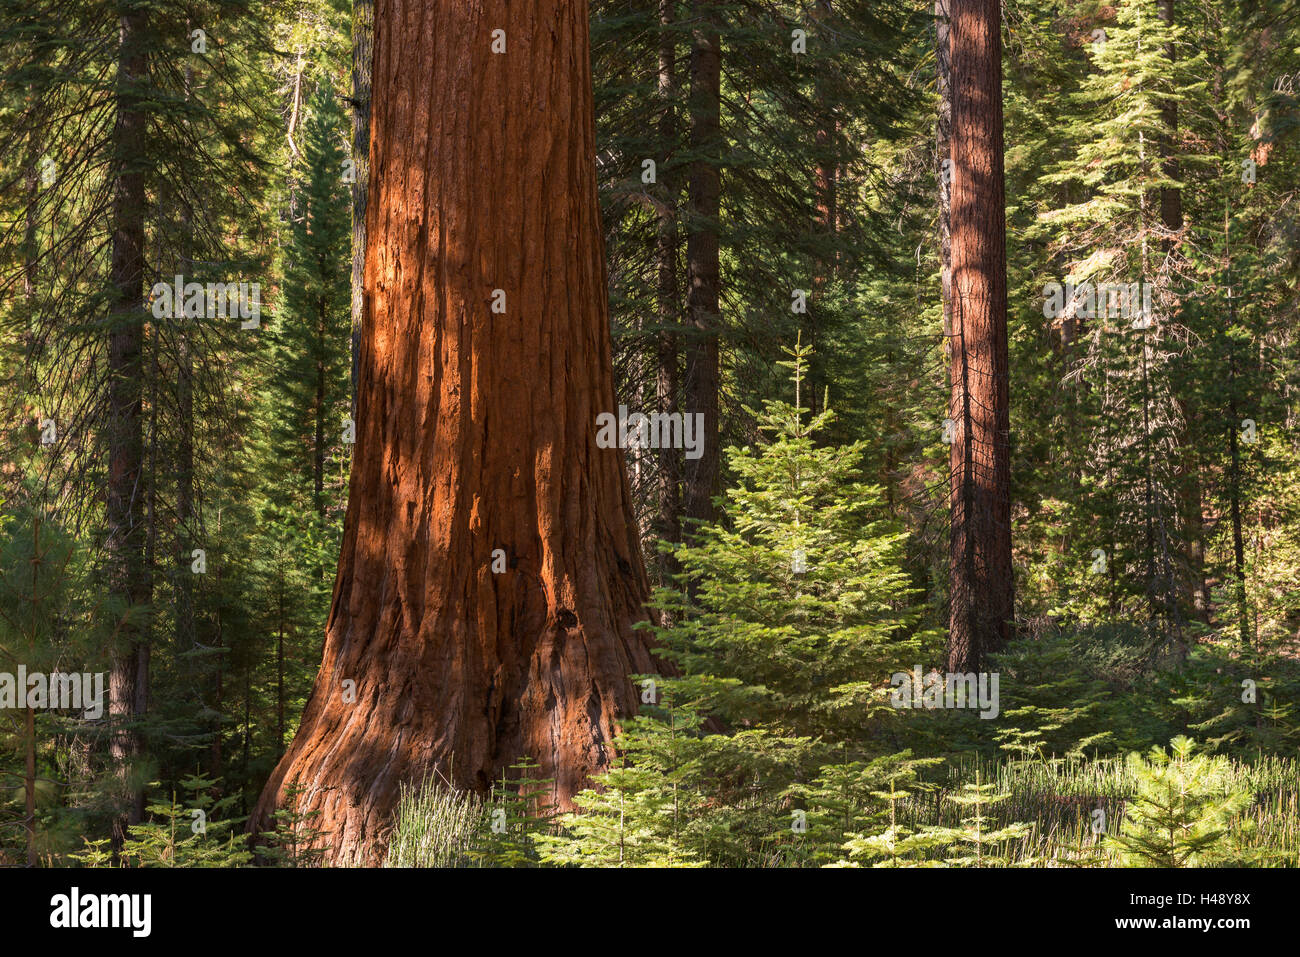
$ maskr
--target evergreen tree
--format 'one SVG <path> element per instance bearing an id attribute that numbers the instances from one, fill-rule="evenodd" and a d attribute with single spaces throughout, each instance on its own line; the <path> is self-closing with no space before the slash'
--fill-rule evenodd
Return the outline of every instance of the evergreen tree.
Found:
<path id="1" fill-rule="evenodd" d="M 1181 735 L 1171 740 L 1169 752 L 1155 746 L 1145 758 L 1136 752 L 1129 755 L 1128 766 L 1137 782 L 1137 794 L 1126 806 L 1124 824 L 1119 834 L 1109 838 L 1124 866 L 1159 867 L 1213 866 L 1233 863 L 1234 851 L 1228 828 L 1253 799 L 1252 793 L 1235 786 L 1225 760 L 1195 754 L 1195 742 Z"/>
<path id="2" fill-rule="evenodd" d="M 1190 42 L 1188 26 L 1158 17 L 1155 0 L 1125 0 L 1088 48 L 1095 70 L 1084 77 L 1072 97 L 1076 117 L 1062 161 L 1040 178 L 1043 186 L 1069 198 L 1041 211 L 1036 236 L 1047 240 L 1051 261 L 1064 275 L 1042 275 L 1041 291 L 1028 291 L 1077 347 L 1066 375 L 1081 382 L 1070 394 L 1083 408 L 1073 425 L 1084 432 L 1072 447 L 1082 455 L 1072 471 L 1078 484 L 1070 493 L 1070 559 L 1083 596 L 1102 616 L 1142 621 L 1152 646 L 1183 640 L 1190 611 L 1185 600 L 1183 558 L 1189 547 L 1180 517 L 1179 484 L 1186 424 L 1174 364 L 1190 333 L 1183 310 L 1186 259 L 1181 236 L 1162 222 L 1156 196 L 1184 185 L 1169 176 L 1173 166 L 1189 174 L 1205 161 L 1182 148 L 1162 153 L 1159 145 L 1169 142 L 1165 105 L 1178 104 L 1184 130 L 1205 128 L 1192 105 L 1206 94 L 1206 56 Z M 1044 292 L 1051 283 L 1074 285 L 1076 293 Z"/>
<path id="3" fill-rule="evenodd" d="M 915 792 L 908 781 L 900 791 L 898 779 L 890 778 L 888 791 L 876 795 L 888 804 L 888 827 L 882 832 L 869 835 L 859 834 L 846 841 L 843 847 L 848 856 L 829 866 L 842 867 L 858 867 L 861 861 L 871 861 L 873 867 L 886 868 L 943 866 L 943 862 L 929 855 L 934 851 L 947 847 L 955 841 L 958 834 L 956 829 L 924 825 L 914 829 L 898 821 L 897 804 Z"/>
<path id="4" fill-rule="evenodd" d="M 965 847 L 967 854 L 945 858 L 950 865 L 980 867 L 1009 866 L 1014 858 L 1018 864 L 1033 864 L 1033 859 L 1023 856 L 1015 857 L 1010 849 L 1011 842 L 1027 837 L 1033 832 L 1033 825 L 1025 822 L 1012 822 L 997 826 L 989 826 L 994 823 L 987 809 L 1012 797 L 1009 792 L 998 792 L 996 782 L 981 782 L 978 769 L 972 782 L 964 784 L 958 793 L 946 795 L 947 800 L 971 811 L 961 819 L 961 828 L 955 829 L 954 842 L 958 848 Z M 1002 854 L 995 853 L 1000 845 L 1006 845 Z"/>
<path id="5" fill-rule="evenodd" d="M 759 446 L 728 449 L 728 467 L 738 480 L 719 500 L 727 521 L 700 528 L 693 541 L 677 549 L 676 557 L 695 593 L 660 590 L 656 601 L 680 614 L 680 625 L 655 631 L 666 655 L 682 669 L 682 679 L 664 679 L 665 690 L 686 706 L 715 716 L 726 724 L 757 729 L 772 735 L 815 739 L 827 747 L 848 743 L 857 754 L 868 731 L 897 718 L 882 690 L 893 672 L 910 667 L 919 651 L 911 589 L 898 563 L 903 537 L 894 522 L 881 514 L 880 489 L 858 480 L 863 443 L 819 448 L 817 438 L 835 419 L 828 408 L 806 420 L 805 372 L 809 346 L 787 349 L 795 402 L 770 400 L 754 415 L 767 439 Z"/>
<path id="6" fill-rule="evenodd" d="M 672 626 L 654 628 L 665 657 L 678 665 L 680 675 L 650 677 L 654 705 L 633 722 L 619 745 L 628 764 L 623 813 L 630 793 L 659 810 L 672 807 L 673 840 L 712 862 L 813 861 L 821 836 L 806 838 L 808 821 L 821 814 L 800 806 L 805 799 L 836 789 L 827 779 L 801 791 L 799 781 L 814 782 L 824 765 L 835 762 L 847 779 L 874 773 L 858 765 L 880 747 L 880 736 L 899 719 L 886 694 L 889 674 L 910 668 L 920 651 L 911 592 L 899 564 L 902 536 L 880 512 L 880 490 L 858 480 L 863 443 L 820 448 L 816 439 L 835 419 L 830 408 L 809 417 L 803 394 L 808 346 L 797 345 L 783 364 L 793 379 L 794 402 L 770 400 L 754 415 L 766 437 L 761 446 L 728 449 L 727 463 L 738 482 L 718 500 L 725 520 L 702 528 L 675 552 L 685 588 L 658 590 L 656 605 L 671 612 Z M 648 768 L 657 772 L 644 782 L 635 773 Z"/>
<path id="7" fill-rule="evenodd" d="M 289 504 L 308 504 L 322 517 L 330 504 L 337 508 L 337 484 L 328 473 L 331 455 L 341 456 L 350 419 L 350 255 L 348 247 L 351 227 L 348 195 L 344 179 L 344 119 L 329 84 L 322 83 L 313 97 L 305 127 L 305 181 L 298 195 L 298 214 L 292 223 L 286 255 L 283 297 L 275 343 L 275 370 L 270 383 L 274 397 L 273 450 L 285 478 L 284 487 Z"/>

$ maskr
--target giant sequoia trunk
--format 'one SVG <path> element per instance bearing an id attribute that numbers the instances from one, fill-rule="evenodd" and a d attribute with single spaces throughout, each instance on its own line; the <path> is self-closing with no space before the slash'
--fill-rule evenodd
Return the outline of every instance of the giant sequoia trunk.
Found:
<path id="1" fill-rule="evenodd" d="M 400 782 L 416 782 L 435 769 L 459 786 L 485 790 L 502 769 L 526 754 L 539 762 L 561 806 L 608 762 L 617 720 L 636 706 L 629 674 L 654 667 L 641 631 L 647 587 L 620 449 L 597 447 L 595 417 L 615 410 L 603 248 L 597 201 L 587 5 L 577 0 L 450 2 L 377 0 L 363 326 L 355 445 L 346 525 L 321 669 L 294 741 L 267 783 L 251 824 L 261 827 L 297 780 L 299 813 L 318 811 L 332 863 L 376 863 L 382 854 Z"/>
<path id="2" fill-rule="evenodd" d="M 950 415 L 953 422 L 951 451 L 950 626 L 948 662 L 950 671 L 967 672 L 981 668 L 986 653 L 1001 648 L 1009 638 L 1013 610 L 1010 505 L 1007 300 L 999 0 L 950 0 L 952 151 L 951 237 L 953 320 Z"/>

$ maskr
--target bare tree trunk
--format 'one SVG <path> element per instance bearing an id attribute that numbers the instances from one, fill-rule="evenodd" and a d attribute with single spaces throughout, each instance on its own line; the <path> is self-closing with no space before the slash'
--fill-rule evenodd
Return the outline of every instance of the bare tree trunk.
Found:
<path id="1" fill-rule="evenodd" d="M 1186 424 L 1181 440 L 1178 476 L 1181 508 L 1186 542 L 1188 571 L 1187 598 L 1196 618 L 1206 624 L 1210 623 L 1210 603 L 1205 571 L 1205 544 L 1202 485 L 1200 479 L 1200 459 L 1194 443 L 1196 414 L 1188 403 L 1180 401 L 1179 406 Z"/>
<path id="2" fill-rule="evenodd" d="M 953 348 L 950 416 L 953 421 L 951 453 L 950 626 L 947 663 L 950 671 L 967 672 L 980 669 L 988 652 L 999 650 L 1010 637 L 1013 617 L 1013 587 L 1011 558 L 1007 306 L 1000 43 L 1000 5 L 998 0 L 951 0 L 952 140 L 952 240 Z"/>
<path id="3" fill-rule="evenodd" d="M 719 243 L 721 130 L 721 65 L 718 11 L 713 0 L 693 0 L 692 14 L 696 21 L 690 63 L 691 85 L 689 101 L 690 122 L 689 147 L 696 156 L 689 173 L 689 216 L 687 228 L 687 312 L 690 330 L 686 345 L 686 414 L 704 414 L 703 455 L 686 463 L 686 517 L 707 522 L 713 518 L 712 498 L 716 490 L 719 468 L 719 400 L 720 378 L 719 355 L 720 311 Z"/>
<path id="4" fill-rule="evenodd" d="M 108 590 L 125 607 L 147 606 L 151 596 L 144 562 L 145 524 L 142 519 L 143 409 L 144 251 L 146 201 L 144 175 L 138 164 L 146 152 L 146 116 L 141 85 L 148 82 L 147 56 L 143 45 L 148 11 L 128 5 L 121 16 L 114 141 L 115 181 L 113 195 L 110 279 L 112 294 L 108 344 L 108 419 L 105 427 L 108 465 L 106 496 Z M 147 663 L 143 655 L 142 629 L 136 621 L 128 621 L 119 631 L 110 671 L 110 716 L 114 727 L 109 750 L 128 801 L 127 814 L 114 823 L 115 844 L 120 845 L 127 824 L 139 821 L 143 814 L 143 790 L 132 780 L 131 767 L 140 749 L 138 726 L 147 689 Z"/>
<path id="5" fill-rule="evenodd" d="M 149 356 L 146 401 L 148 413 L 147 431 L 144 448 L 145 541 L 144 576 L 149 585 L 149 600 L 152 600 L 152 588 L 157 566 L 158 514 L 158 455 L 159 451 L 158 398 L 160 377 L 159 338 L 154 329 L 146 328 L 145 338 Z M 141 635 L 136 662 L 135 702 L 134 712 L 139 718 L 147 713 L 149 688 L 148 677 L 154 633 L 154 617 L 151 610 L 142 623 Z"/>
<path id="6" fill-rule="evenodd" d="M 252 659 L 250 656 L 245 666 L 243 731 L 242 762 L 242 776 L 247 782 L 250 759 L 252 730 L 251 721 L 251 687 Z M 263 827 L 269 830 L 274 826 L 268 818 Z"/>
<path id="7" fill-rule="evenodd" d="M 1230 513 L 1232 528 L 1235 588 L 1238 610 L 1240 642 L 1243 648 L 1251 648 L 1252 642 L 1246 598 L 1246 578 L 1244 566 L 1244 540 L 1242 518 L 1240 480 L 1241 470 L 1239 442 L 1235 418 L 1236 412 L 1234 408 L 1230 413 L 1234 418 L 1229 427 L 1229 447 L 1231 466 L 1230 489 Z"/>
<path id="8" fill-rule="evenodd" d="M 174 540 L 173 573 L 176 596 L 176 648 L 197 649 L 194 615 L 194 577 L 191 568 L 195 538 L 193 524 L 195 508 L 194 441 L 194 362 L 188 325 L 181 323 L 172 329 L 176 341 L 177 393 L 176 527 Z M 183 195 L 180 200 L 180 272 L 190 274 L 194 265 L 193 207 Z M 193 67 L 185 66 L 184 87 L 186 98 L 190 97 L 193 81 Z M 186 36 L 190 35 L 191 23 L 186 21 Z M 155 435 L 151 452 L 156 452 L 157 440 Z"/>
<path id="9" fill-rule="evenodd" d="M 655 669 L 641 629 L 648 590 L 621 449 L 597 446 L 596 415 L 616 414 L 602 229 L 597 201 L 587 5 L 576 0 L 542 0 L 523 7 L 499 0 L 438 11 L 417 0 L 377 0 L 365 291 L 355 448 L 345 531 L 321 669 L 298 732 L 269 781 L 249 825 L 262 830 L 295 779 L 301 786 L 298 813 L 318 811 L 332 863 L 381 861 L 400 785 L 438 770 L 457 786 L 486 792 L 497 773 L 524 755 L 537 760 L 560 808 L 612 759 L 609 744 L 621 716 L 635 711 L 635 688 L 628 675 Z"/>

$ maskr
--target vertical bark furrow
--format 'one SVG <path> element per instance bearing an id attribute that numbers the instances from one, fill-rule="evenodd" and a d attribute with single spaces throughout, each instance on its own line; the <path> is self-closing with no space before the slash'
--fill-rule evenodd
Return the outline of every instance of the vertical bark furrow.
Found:
<path id="1" fill-rule="evenodd" d="M 1000 44 L 1000 5 L 998 0 L 951 0 L 950 50 L 952 116 L 951 275 L 953 326 L 951 418 L 954 424 L 950 458 L 951 477 L 950 602 L 949 670 L 963 672 L 979 669 L 987 652 L 999 650 L 1010 637 L 1013 612 L 1010 495 L 1007 299 Z"/>

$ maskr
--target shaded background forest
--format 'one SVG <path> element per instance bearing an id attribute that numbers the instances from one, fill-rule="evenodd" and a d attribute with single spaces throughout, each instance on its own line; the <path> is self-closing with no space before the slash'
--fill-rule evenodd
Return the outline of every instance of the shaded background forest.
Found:
<path id="1" fill-rule="evenodd" d="M 941 664 L 948 618 L 948 347 L 941 290 L 943 91 L 936 51 L 945 23 L 930 4 L 836 0 L 815 3 L 597 0 L 591 4 L 592 64 L 618 400 L 632 410 L 707 414 L 704 454 L 633 448 L 627 458 L 660 637 L 683 674 L 660 684 L 624 742 L 631 757 L 560 831 L 513 789 L 502 788 L 509 827 L 466 858 L 494 863 L 860 863 L 963 846 L 963 821 L 1001 793 L 996 829 L 972 855 L 1114 863 L 1102 843 L 1164 766 L 1120 759 L 1186 734 L 1218 761 L 1181 761 L 1203 798 L 1188 810 L 1208 832 L 1232 819 L 1241 844 L 1170 862 L 1296 863 L 1300 583 L 1299 5 L 1193 0 L 1003 3 L 1013 531 L 1017 641 L 993 663 L 1002 674 L 1001 716 L 890 709 L 888 675 Z M 366 4 L 2 0 L 0 59 L 0 653 L 11 669 L 109 671 L 111 649 L 132 646 L 133 708 L 109 722 L 56 711 L 4 710 L 0 845 L 5 860 L 68 864 L 93 841 L 98 864 L 120 819 L 187 822 L 196 806 L 236 829 L 291 738 L 319 664 L 347 498 L 357 304 L 355 216 L 364 201 Z M 124 183 L 137 183 L 147 288 L 162 280 L 259 284 L 260 319 L 125 317 L 113 280 Z M 1045 308 L 1049 283 L 1152 283 L 1150 325 Z M 112 464 L 124 448 L 142 463 L 130 505 L 114 512 Z M 146 826 L 136 828 L 140 862 L 182 855 Z M 122 540 L 137 542 L 143 560 L 119 581 Z M 122 132 L 124 101 L 147 115 L 146 128 Z M 283 839 L 272 851 L 289 863 L 311 863 Z M 478 815 L 412 803 L 403 814 Z M 191 863 L 239 861 L 226 847 Z M 1113 851 L 1163 863 L 1154 849 Z"/>

